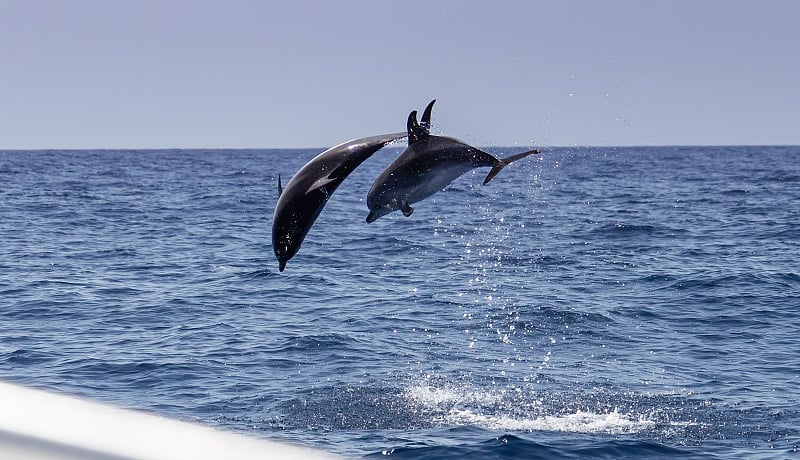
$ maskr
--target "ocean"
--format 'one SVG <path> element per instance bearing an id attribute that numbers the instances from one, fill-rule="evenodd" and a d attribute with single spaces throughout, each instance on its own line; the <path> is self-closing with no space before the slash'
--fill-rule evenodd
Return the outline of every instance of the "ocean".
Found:
<path id="1" fill-rule="evenodd" d="M 280 274 L 269 241 L 279 173 L 285 180 L 321 150 L 182 150 L 0 151 L 0 379 L 261 437 L 309 446 L 353 458 L 447 459 L 656 458 L 799 458 L 800 424 L 800 147 L 646 147 L 548 148 L 505 169 L 487 186 L 480 185 L 488 169 L 475 170 L 416 207 L 409 219 L 398 212 L 367 225 L 366 194 L 372 182 L 403 146 L 394 146 L 378 152 L 351 175 L 334 194 L 298 253 Z M 501 157 L 523 148 L 488 149 Z"/>

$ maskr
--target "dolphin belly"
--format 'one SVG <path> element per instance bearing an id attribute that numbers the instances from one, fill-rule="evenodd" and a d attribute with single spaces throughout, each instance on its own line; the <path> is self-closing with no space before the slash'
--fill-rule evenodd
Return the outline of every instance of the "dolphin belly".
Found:
<path id="1" fill-rule="evenodd" d="M 415 203 L 423 200 L 443 190 L 454 181 L 467 172 L 475 167 L 471 165 L 453 163 L 449 165 L 435 168 L 428 171 L 424 174 L 419 176 L 417 182 L 414 187 L 411 187 L 405 201 L 409 203 Z"/>
<path id="2" fill-rule="evenodd" d="M 451 161 L 441 158 L 425 164 L 423 168 L 418 165 L 402 165 L 402 158 L 399 167 L 390 167 L 376 180 L 367 197 L 367 204 L 370 211 L 366 221 L 370 223 L 382 216 L 401 209 L 406 217 L 414 211 L 409 205 L 423 200 L 441 191 L 460 176 L 478 166 L 464 161 Z"/>

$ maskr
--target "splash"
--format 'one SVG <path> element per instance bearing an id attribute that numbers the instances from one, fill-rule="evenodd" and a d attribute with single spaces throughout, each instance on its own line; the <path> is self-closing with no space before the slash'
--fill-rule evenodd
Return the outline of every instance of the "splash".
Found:
<path id="1" fill-rule="evenodd" d="M 493 405 L 501 402 L 501 395 L 495 394 L 485 391 L 460 389 L 452 387 L 437 388 L 427 385 L 411 386 L 405 390 L 405 394 L 406 398 L 415 403 L 431 408 L 439 407 L 444 405 L 463 404 Z"/>
<path id="2" fill-rule="evenodd" d="M 417 385 L 406 388 L 404 395 L 409 402 L 416 406 L 418 411 L 429 415 L 437 424 L 447 426 L 473 426 L 494 430 L 567 432 L 601 434 L 631 434 L 654 428 L 655 422 L 643 416 L 623 413 L 616 408 L 602 409 L 595 411 L 553 406 L 524 392 L 517 388 L 488 391 L 474 388 L 468 385 L 460 387 L 453 385 L 440 388 L 428 385 Z"/>
<path id="3" fill-rule="evenodd" d="M 654 422 L 643 418 L 635 419 L 621 414 L 616 410 L 606 413 L 586 412 L 579 410 L 574 413 L 561 415 L 548 415 L 530 418 L 508 416 L 502 415 L 487 415 L 467 409 L 462 410 L 454 409 L 448 413 L 447 420 L 451 423 L 457 425 L 471 425 L 494 430 L 537 431 L 548 431 L 586 433 L 621 434 L 630 434 L 653 428 Z"/>

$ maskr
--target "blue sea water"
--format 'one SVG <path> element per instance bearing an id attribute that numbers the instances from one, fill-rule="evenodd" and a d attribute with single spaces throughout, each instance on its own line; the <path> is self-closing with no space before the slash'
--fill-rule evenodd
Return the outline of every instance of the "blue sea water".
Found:
<path id="1" fill-rule="evenodd" d="M 442 192 L 418 204 L 412 217 L 396 213 L 366 225 L 366 194 L 374 178 L 399 152 L 397 146 L 379 152 L 353 173 L 332 198 L 297 255 L 280 274 L 269 243 L 279 172 L 286 178 L 321 150 L 0 151 L 0 379 L 54 390 L 266 438 L 289 441 L 356 458 L 798 458 L 800 426 L 800 147 L 549 148 L 506 169 L 488 186 L 479 185 L 488 169 L 468 173 Z M 491 149 L 500 157 L 516 149 Z"/>

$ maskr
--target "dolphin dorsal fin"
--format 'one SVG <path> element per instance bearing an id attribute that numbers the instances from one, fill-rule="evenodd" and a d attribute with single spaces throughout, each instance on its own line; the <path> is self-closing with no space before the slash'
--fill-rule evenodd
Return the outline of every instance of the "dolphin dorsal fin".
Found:
<path id="1" fill-rule="evenodd" d="M 430 128 L 431 114 L 433 106 L 436 101 L 436 98 L 428 104 L 423 113 L 420 123 L 421 128 L 425 131 L 426 134 L 430 134 Z"/>
<path id="2" fill-rule="evenodd" d="M 427 106 L 424 111 L 420 122 L 418 122 L 416 116 L 418 111 L 412 111 L 409 115 L 407 123 L 408 137 L 409 145 L 424 139 L 430 135 L 430 124 L 432 108 L 436 101 L 434 98 Z"/>
<path id="3" fill-rule="evenodd" d="M 417 112 L 416 110 L 410 112 L 407 122 L 408 142 L 410 145 L 420 140 L 421 137 L 424 136 L 424 131 L 420 126 L 416 118 Z"/>
<path id="4" fill-rule="evenodd" d="M 281 196 L 283 192 L 283 188 L 280 174 L 278 176 L 278 194 L 279 198 Z"/>

